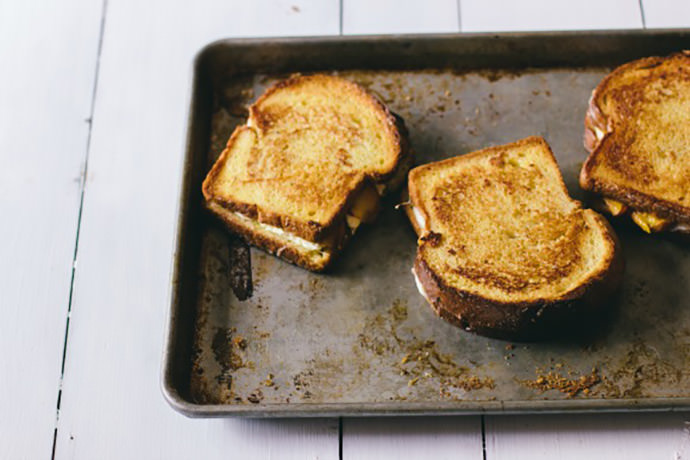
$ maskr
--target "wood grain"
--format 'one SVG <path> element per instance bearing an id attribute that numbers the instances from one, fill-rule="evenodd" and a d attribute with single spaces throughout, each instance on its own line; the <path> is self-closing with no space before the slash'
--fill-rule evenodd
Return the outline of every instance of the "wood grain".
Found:
<path id="1" fill-rule="evenodd" d="M 564 0 L 524 0 L 517 2 L 498 0 L 460 0 L 461 32 L 497 31 L 560 30 L 642 28 L 642 20 L 638 0 L 582 0 L 575 2 Z"/>
<path id="2" fill-rule="evenodd" d="M 57 401 L 81 190 L 81 174 L 86 152 L 101 13 L 101 2 L 81 0 L 58 2 L 36 0 L 29 2 L 0 2 L 0 213 L 1 217 L 0 234 L 0 302 L 3 314 L 0 332 L 0 459 L 45 458 L 50 457 L 55 426 Z"/>
<path id="3" fill-rule="evenodd" d="M 343 459 L 378 460 L 408 458 L 412 459 L 431 458 L 435 460 L 447 460 L 482 459 L 482 442 L 480 418 L 476 416 L 462 417 L 447 417 L 419 417 L 364 419 L 343 419 Z"/>
<path id="4" fill-rule="evenodd" d="M 343 34 L 384 34 L 407 33 L 431 33 L 458 32 L 458 5 L 456 0 L 430 0 L 422 2 L 414 0 L 343 0 Z"/>
<path id="5" fill-rule="evenodd" d="M 338 34 L 338 1 L 274 1 L 230 2 L 210 0 L 196 2 L 108 0 L 107 12 L 93 127 L 72 311 L 56 451 L 56 458 L 84 459 L 99 458 L 309 458 L 332 459 L 338 456 L 338 419 L 291 421 L 191 420 L 176 413 L 164 400 L 159 387 L 162 350 L 165 329 L 176 205 L 193 58 L 198 49 L 213 40 L 228 36 Z"/>

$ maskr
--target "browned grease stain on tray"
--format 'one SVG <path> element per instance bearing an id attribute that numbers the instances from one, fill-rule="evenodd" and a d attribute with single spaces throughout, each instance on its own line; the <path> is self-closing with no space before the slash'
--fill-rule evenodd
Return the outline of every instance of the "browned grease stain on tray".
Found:
<path id="1" fill-rule="evenodd" d="M 588 374 L 572 377 L 572 375 L 565 376 L 558 372 L 550 371 L 545 373 L 539 370 L 536 371 L 538 375 L 534 380 L 517 380 L 517 382 L 529 388 L 536 390 L 541 393 L 551 390 L 556 390 L 567 395 L 571 398 L 577 396 L 581 391 L 585 396 L 591 392 L 591 388 L 602 381 L 595 368 Z"/>
<path id="2" fill-rule="evenodd" d="M 413 337 L 407 340 L 402 338 L 399 329 L 408 316 L 407 306 L 403 300 L 397 299 L 385 314 L 376 314 L 358 338 L 358 348 L 352 351 L 366 365 L 371 359 L 361 350 L 377 356 L 401 376 L 407 379 L 408 388 L 424 384 L 427 388 L 432 386 L 441 398 L 451 398 L 458 397 L 450 389 L 460 389 L 466 392 L 481 389 L 492 389 L 496 386 L 492 378 L 476 376 L 474 372 L 482 370 L 458 364 L 452 354 L 440 352 L 434 339 Z M 404 395 L 390 396 L 388 399 L 407 400 L 410 396 Z"/>
<path id="3" fill-rule="evenodd" d="M 534 379 L 515 379 L 517 383 L 547 396 L 555 391 L 563 393 L 570 399 L 578 396 L 602 399 L 642 399 L 651 397 L 658 388 L 664 386 L 679 387 L 687 377 L 690 355 L 685 344 L 685 366 L 680 367 L 662 358 L 656 350 L 639 339 L 635 339 L 622 356 L 615 360 L 607 356 L 594 362 L 596 366 L 589 372 L 582 373 L 569 366 L 565 361 L 552 363 L 548 366 L 535 368 Z M 678 397 L 678 393 L 671 391 L 663 396 L 670 397 Z"/>
<path id="4" fill-rule="evenodd" d="M 190 382 L 191 397 L 197 402 L 234 404 L 355 402 L 408 401 L 535 401 L 551 399 L 636 399 L 690 397 L 690 305 L 687 300 L 690 268 L 687 248 L 620 230 L 628 265 L 619 314 L 608 333 L 587 343 L 509 344 L 464 333 L 436 318 L 415 290 L 409 271 L 414 253 L 414 238 L 403 216 L 384 212 L 383 218 L 352 241 L 334 275 L 312 275 L 252 249 L 254 298 L 238 303 L 229 289 L 226 235 L 214 228 L 206 231 L 201 263 L 196 342 Z M 371 90 L 406 120 L 419 164 L 536 134 L 544 135 L 552 146 L 571 193 L 578 197 L 577 174 L 586 155 L 581 147 L 582 121 L 589 93 L 607 69 L 560 69 L 513 72 L 339 72 Z M 208 159 L 209 167 L 217 157 L 235 126 L 245 122 L 246 108 L 276 78 L 257 76 L 230 81 L 216 100 Z M 237 335 L 246 339 L 245 349 L 239 349 L 232 341 Z"/>

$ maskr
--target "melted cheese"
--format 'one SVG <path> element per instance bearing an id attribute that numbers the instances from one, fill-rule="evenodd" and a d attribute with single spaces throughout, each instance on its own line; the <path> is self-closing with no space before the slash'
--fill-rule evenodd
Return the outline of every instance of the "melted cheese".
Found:
<path id="1" fill-rule="evenodd" d="M 379 200 L 379 195 L 375 187 L 367 184 L 361 190 L 354 199 L 352 206 L 348 213 L 348 215 L 356 218 L 363 222 L 368 223 L 373 221 L 377 215 L 380 207 Z"/>
<path id="2" fill-rule="evenodd" d="M 677 232 L 690 233 L 690 225 L 688 224 L 681 223 L 677 223 L 669 230 L 672 231 Z"/>
<path id="3" fill-rule="evenodd" d="M 346 222 L 352 233 L 354 233 L 361 223 L 360 219 L 354 216 L 348 214 L 347 216 L 346 214 Z"/>
<path id="4" fill-rule="evenodd" d="M 670 222 L 669 220 L 660 217 L 652 213 L 635 211 L 631 213 L 632 220 L 644 231 L 647 233 L 662 231 Z"/>
<path id="5" fill-rule="evenodd" d="M 353 235 L 362 222 L 367 223 L 373 221 L 377 215 L 380 207 L 379 198 L 376 188 L 370 185 L 366 185 L 353 200 L 353 204 L 346 216 L 346 222 Z M 233 212 L 236 216 L 255 227 L 273 234 L 287 240 L 294 245 L 309 251 L 324 251 L 329 249 L 325 244 L 321 244 L 306 240 L 292 233 L 286 231 L 281 228 L 266 224 L 250 218 L 239 212 Z M 334 241 L 326 241 L 332 243 Z"/>
<path id="6" fill-rule="evenodd" d="M 411 271 L 413 275 L 415 283 L 416 286 L 419 292 L 427 301 L 427 302 L 431 303 L 431 302 L 422 285 L 414 269 L 414 267 Z"/>
<path id="7" fill-rule="evenodd" d="M 325 247 L 316 243 L 306 240 L 280 228 L 266 224 L 250 218 L 239 212 L 234 212 L 235 215 L 245 221 L 250 223 L 254 226 L 283 238 L 287 240 L 296 246 L 303 248 L 309 251 L 323 250 L 327 249 Z"/>
<path id="8" fill-rule="evenodd" d="M 426 225 L 426 220 L 424 216 L 420 210 L 416 207 L 413 206 L 412 209 L 417 225 L 421 233 L 423 233 L 427 230 Z"/>
<path id="9" fill-rule="evenodd" d="M 614 216 L 617 216 L 627 211 L 627 206 L 620 202 L 609 198 L 603 198 L 603 200 L 610 213 Z"/>

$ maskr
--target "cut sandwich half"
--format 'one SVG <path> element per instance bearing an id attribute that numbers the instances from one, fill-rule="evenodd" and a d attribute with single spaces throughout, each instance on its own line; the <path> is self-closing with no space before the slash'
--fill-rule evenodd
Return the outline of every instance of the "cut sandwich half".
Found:
<path id="1" fill-rule="evenodd" d="M 570 198 L 551 150 L 541 137 L 531 137 L 516 142 L 417 167 L 410 172 L 408 181 L 409 201 L 406 211 L 419 238 L 413 273 L 420 292 L 441 317 L 464 329 L 485 335 L 517 340 L 530 340 L 560 334 L 577 318 L 588 318 L 603 308 L 619 284 L 624 267 L 617 238 L 605 219 L 594 211 L 582 208 L 578 202 Z"/>
<path id="2" fill-rule="evenodd" d="M 605 77 L 592 93 L 585 121 L 585 146 L 591 153 L 581 170 L 580 183 L 583 188 L 601 195 L 598 206 L 615 216 L 627 215 L 646 233 L 668 231 L 690 234 L 690 52 L 684 52 L 665 57 L 650 57 L 624 64 Z"/>
<path id="3" fill-rule="evenodd" d="M 251 243 L 291 262 L 313 271 L 322 271 L 329 265 L 361 223 L 374 221 L 380 206 L 380 197 L 401 185 L 412 163 L 403 123 L 380 102 L 356 84 L 334 76 L 314 75 L 296 77 L 277 83 L 266 91 L 250 108 L 247 123 L 235 129 L 224 150 L 204 181 L 202 188 L 207 207 L 226 223 L 228 227 Z"/>

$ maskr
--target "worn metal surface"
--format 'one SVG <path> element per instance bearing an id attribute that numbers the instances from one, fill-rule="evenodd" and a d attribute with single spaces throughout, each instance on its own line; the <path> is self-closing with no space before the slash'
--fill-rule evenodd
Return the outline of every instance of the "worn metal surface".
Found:
<path id="1" fill-rule="evenodd" d="M 165 360 L 164 391 L 172 405 L 188 415 L 286 416 L 291 415 L 437 413 L 658 409 L 673 410 L 690 406 L 690 247 L 617 226 L 628 266 L 612 318 L 577 339 L 527 344 L 506 342 L 466 333 L 437 318 L 417 291 L 410 270 L 416 248 L 415 237 L 403 213 L 394 209 L 395 199 L 388 202 L 378 222 L 358 232 L 330 273 L 318 276 L 252 248 L 253 296 L 241 302 L 233 293 L 233 239 L 200 210 L 199 182 L 223 147 L 234 126 L 244 121 L 245 107 L 271 83 L 294 70 L 315 68 L 313 61 L 295 60 L 275 68 L 256 66 L 233 76 L 233 64 L 218 57 L 232 55 L 233 43 L 228 41 L 213 63 L 197 69 L 197 86 L 192 114 L 173 291 L 170 336 Z M 390 56 L 393 45 L 435 49 L 443 68 L 428 68 L 430 58 L 420 55 L 418 70 L 390 70 L 415 66 L 413 61 L 379 59 L 377 66 L 388 70 L 361 70 L 362 56 L 329 69 L 370 89 L 406 120 L 418 164 L 424 163 L 537 134 L 545 137 L 552 147 L 571 195 L 584 200 L 576 180 L 586 153 L 582 145 L 583 121 L 589 94 L 611 66 L 632 57 L 628 44 L 616 53 L 617 45 L 636 43 L 639 51 L 664 53 L 689 43 L 684 33 L 658 35 L 641 33 L 594 36 L 587 35 L 484 37 L 446 37 L 436 48 L 415 38 L 374 41 L 350 39 L 349 44 L 364 54 Z M 595 67 L 566 67 L 558 61 L 565 36 L 581 53 L 573 60 L 585 65 L 588 45 Z M 259 45 L 240 47 L 234 63 L 252 49 L 269 53 Z M 484 68 L 472 69 L 468 61 L 477 54 Z M 502 55 L 514 65 L 511 71 L 500 69 Z M 516 47 L 527 51 L 522 62 L 512 54 Z"/>

